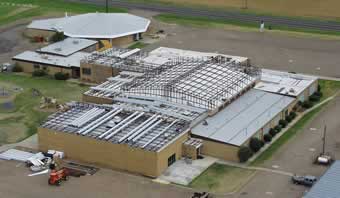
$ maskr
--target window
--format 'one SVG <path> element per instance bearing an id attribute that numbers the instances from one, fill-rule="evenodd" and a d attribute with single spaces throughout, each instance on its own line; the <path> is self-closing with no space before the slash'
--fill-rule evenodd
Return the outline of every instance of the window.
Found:
<path id="1" fill-rule="evenodd" d="M 40 65 L 38 64 L 34 64 L 33 67 L 34 65 L 34 69 L 40 69 Z"/>
<path id="2" fill-rule="evenodd" d="M 168 166 L 171 166 L 176 160 L 176 154 L 171 155 L 168 159 Z"/>
<path id="3" fill-rule="evenodd" d="M 82 73 L 86 75 L 91 75 L 91 69 L 89 68 L 82 68 Z"/>
<path id="4" fill-rule="evenodd" d="M 43 70 L 47 70 L 47 66 L 43 66 L 42 68 Z"/>

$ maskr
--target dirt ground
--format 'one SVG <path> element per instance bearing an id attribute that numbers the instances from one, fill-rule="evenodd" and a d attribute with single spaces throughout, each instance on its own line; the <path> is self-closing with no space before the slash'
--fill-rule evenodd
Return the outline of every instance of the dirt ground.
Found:
<path id="1" fill-rule="evenodd" d="M 91 198 L 95 197 L 102 198 L 158 198 L 190 198 L 192 194 L 191 190 L 181 187 L 156 183 L 147 178 L 109 170 L 102 169 L 93 176 L 85 176 L 78 178 L 71 177 L 69 181 L 63 183 L 60 187 L 50 186 L 47 183 L 48 175 L 43 175 L 31 177 L 26 176 L 31 172 L 22 164 L 11 161 L 0 161 L 0 197 L 9 198 L 47 198 L 45 197 L 53 198 L 81 198 Z"/>
<path id="2" fill-rule="evenodd" d="M 219 28 L 199 28 L 186 26 L 186 27 L 174 24 L 166 24 L 159 22 L 153 22 L 155 29 L 163 29 L 169 36 L 160 42 L 148 46 L 146 49 L 150 50 L 162 46 L 201 51 L 212 52 L 248 57 L 251 59 L 252 64 L 265 68 L 303 73 L 333 77 L 340 77 L 340 64 L 339 53 L 340 49 L 339 40 L 332 40 L 316 38 L 309 38 L 297 36 L 288 36 L 283 34 L 266 32 L 262 33 L 258 32 L 251 32 L 230 30 L 226 30 Z"/>

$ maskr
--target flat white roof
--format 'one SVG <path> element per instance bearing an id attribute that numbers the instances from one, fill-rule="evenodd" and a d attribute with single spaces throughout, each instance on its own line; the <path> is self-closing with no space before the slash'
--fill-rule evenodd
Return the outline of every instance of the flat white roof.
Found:
<path id="1" fill-rule="evenodd" d="M 13 60 L 25 61 L 50 65 L 64 67 L 80 67 L 80 60 L 84 58 L 89 55 L 89 53 L 83 52 L 77 52 L 67 57 L 54 55 L 48 54 L 43 54 L 31 51 L 26 51 L 22 53 L 13 57 Z"/>
<path id="2" fill-rule="evenodd" d="M 66 36 L 80 38 L 101 38 L 105 39 L 110 38 L 116 38 L 139 33 L 146 32 L 150 23 L 150 20 L 140 17 L 126 13 L 87 13 L 89 14 L 84 14 L 60 18 L 49 19 L 41 20 L 35 20 L 26 28 L 37 29 L 52 31 L 62 31 Z"/>
<path id="3" fill-rule="evenodd" d="M 153 61 L 154 62 L 158 62 L 163 63 L 170 60 L 178 58 L 182 58 L 203 59 L 208 59 L 213 56 L 221 56 L 225 57 L 230 58 L 236 62 L 237 63 L 241 63 L 246 61 L 249 59 L 246 57 L 242 57 L 238 56 L 228 55 L 216 53 L 202 52 L 187 50 L 173 48 L 163 47 L 159 47 L 149 53 L 148 59 Z"/>
<path id="4" fill-rule="evenodd" d="M 214 140 L 233 145 L 240 146 L 245 142 L 270 121 L 274 119 L 276 115 L 289 106 L 294 100 L 294 98 L 277 94 L 270 93 L 254 89 L 252 89 L 246 93 L 215 115 L 206 119 L 208 126 L 201 123 L 196 126 L 191 130 L 192 134 Z"/>
<path id="5" fill-rule="evenodd" d="M 64 56 L 68 56 L 84 49 L 96 44 L 98 42 L 97 41 L 85 39 L 71 38 L 67 38 L 62 41 L 58 42 L 52 44 L 37 50 L 39 52 L 40 52 L 59 55 Z"/>
<path id="6" fill-rule="evenodd" d="M 299 95 L 307 88 L 313 83 L 317 80 L 317 77 L 306 75 L 289 73 L 287 72 L 278 71 L 274 70 L 262 69 L 262 74 L 260 82 L 255 86 L 255 88 L 261 90 L 285 95 L 294 96 L 295 97 Z"/>

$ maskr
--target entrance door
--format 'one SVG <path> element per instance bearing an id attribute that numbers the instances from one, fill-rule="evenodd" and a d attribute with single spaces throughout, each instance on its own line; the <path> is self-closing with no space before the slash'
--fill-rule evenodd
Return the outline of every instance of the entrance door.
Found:
<path id="1" fill-rule="evenodd" d="M 172 165 L 174 162 L 175 164 L 176 158 L 176 154 L 171 155 L 168 159 L 168 167 Z"/>

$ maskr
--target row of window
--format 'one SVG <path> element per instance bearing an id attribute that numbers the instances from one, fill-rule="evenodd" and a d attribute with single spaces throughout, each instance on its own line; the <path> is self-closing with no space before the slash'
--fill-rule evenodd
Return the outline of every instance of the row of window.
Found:
<path id="1" fill-rule="evenodd" d="M 82 68 L 82 74 L 89 75 L 91 75 L 91 69 L 89 68 Z"/>
<path id="2" fill-rule="evenodd" d="M 47 66 L 42 66 L 41 68 L 41 65 L 37 64 L 35 64 L 33 65 L 34 69 L 40 69 L 47 70 Z"/>

